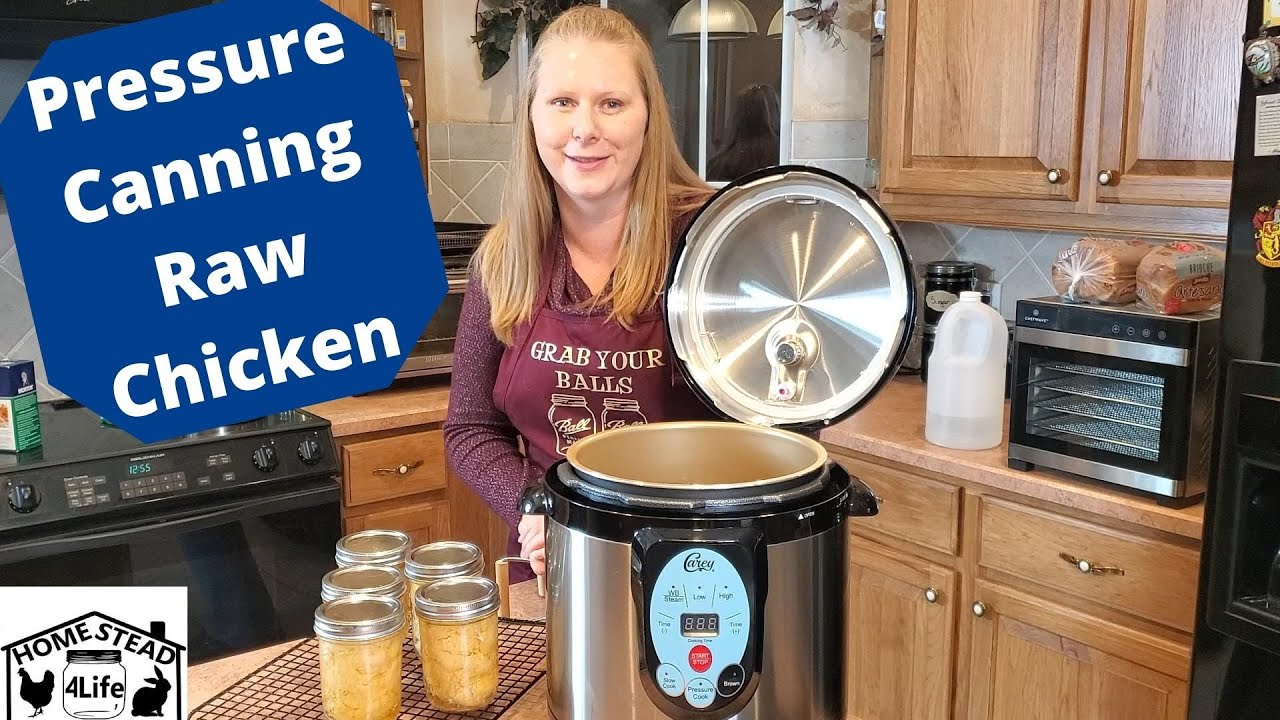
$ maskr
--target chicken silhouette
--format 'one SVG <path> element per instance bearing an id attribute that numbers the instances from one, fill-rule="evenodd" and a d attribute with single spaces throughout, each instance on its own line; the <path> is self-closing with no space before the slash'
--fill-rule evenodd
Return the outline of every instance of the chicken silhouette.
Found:
<path id="1" fill-rule="evenodd" d="M 151 683 L 154 687 L 143 687 L 137 690 L 133 697 L 131 715 L 136 716 L 163 716 L 162 710 L 166 701 L 171 684 L 163 675 L 158 666 L 154 666 L 156 678 L 146 678 L 145 682 Z"/>
<path id="2" fill-rule="evenodd" d="M 32 707 L 34 711 L 30 717 L 43 714 L 43 708 L 50 703 L 55 681 L 54 675 L 50 670 L 46 670 L 42 680 L 38 683 L 33 682 L 25 669 L 19 669 L 18 672 L 22 679 L 20 687 L 20 697 Z"/>

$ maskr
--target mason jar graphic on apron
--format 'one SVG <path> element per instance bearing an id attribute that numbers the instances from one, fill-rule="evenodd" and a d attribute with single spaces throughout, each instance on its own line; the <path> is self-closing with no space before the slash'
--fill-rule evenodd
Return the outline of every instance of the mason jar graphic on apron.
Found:
<path id="1" fill-rule="evenodd" d="M 548 412 L 548 418 L 555 432 L 557 452 L 563 453 L 577 440 L 594 434 L 597 430 L 597 419 L 584 397 L 575 395 L 553 394 L 551 407 Z"/>
<path id="2" fill-rule="evenodd" d="M 635 399 L 607 398 L 604 401 L 604 410 L 601 417 L 601 430 L 606 430 L 618 428 L 630 425 L 638 425 L 647 424 L 647 420 L 641 411 L 639 403 Z"/>

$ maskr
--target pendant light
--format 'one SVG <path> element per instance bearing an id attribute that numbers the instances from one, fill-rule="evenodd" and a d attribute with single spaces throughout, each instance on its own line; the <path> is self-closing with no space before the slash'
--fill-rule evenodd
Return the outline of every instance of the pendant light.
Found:
<path id="1" fill-rule="evenodd" d="M 767 32 L 767 36 L 772 38 L 777 37 L 781 37 L 783 28 L 784 17 L 783 16 L 783 8 L 779 8 L 773 17 L 771 21 Z"/>
<path id="2" fill-rule="evenodd" d="M 710 40 L 723 40 L 742 39 L 758 34 L 758 27 L 750 10 L 738 0 L 707 0 L 707 35 Z M 700 41 L 701 33 L 702 0 L 689 0 L 676 14 L 670 25 L 668 35 L 673 40 Z"/>

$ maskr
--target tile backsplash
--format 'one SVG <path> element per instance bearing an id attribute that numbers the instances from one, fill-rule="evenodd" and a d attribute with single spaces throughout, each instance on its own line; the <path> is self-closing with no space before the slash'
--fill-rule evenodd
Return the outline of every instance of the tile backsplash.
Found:
<path id="1" fill-rule="evenodd" d="M 1049 277 L 1050 266 L 1058 253 L 1079 238 L 1081 234 L 1020 230 L 913 222 L 899 223 L 910 254 L 919 274 L 923 275 L 925 263 L 939 260 L 962 260 L 977 263 L 980 279 L 998 284 L 992 299 L 999 302 L 999 309 L 1006 319 L 1013 319 L 1017 299 L 1048 295 L 1054 292 Z"/>
<path id="2" fill-rule="evenodd" d="M 434 219 L 438 221 L 494 224 L 498 219 L 503 191 L 509 169 L 512 143 L 512 125 L 508 123 L 434 123 L 428 125 L 430 203 Z"/>

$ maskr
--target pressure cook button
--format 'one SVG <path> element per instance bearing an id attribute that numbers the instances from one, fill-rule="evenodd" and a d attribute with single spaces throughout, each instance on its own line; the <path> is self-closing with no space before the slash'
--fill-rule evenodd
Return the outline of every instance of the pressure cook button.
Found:
<path id="1" fill-rule="evenodd" d="M 717 682 L 717 690 L 720 695 L 726 697 L 730 697 L 738 693 L 742 686 L 745 674 L 743 668 L 738 665 L 734 664 L 726 667 L 721 673 Z"/>
<path id="2" fill-rule="evenodd" d="M 715 699 L 716 695 L 715 689 L 711 682 L 704 678 L 695 678 L 689 684 L 685 694 L 686 701 L 693 707 L 698 709 L 702 709 L 710 706 Z"/>
<path id="3" fill-rule="evenodd" d="M 670 697 L 678 697 L 685 693 L 685 683 L 683 677 L 675 666 L 671 664 L 661 664 L 658 669 L 656 675 L 657 682 L 661 690 Z"/>

